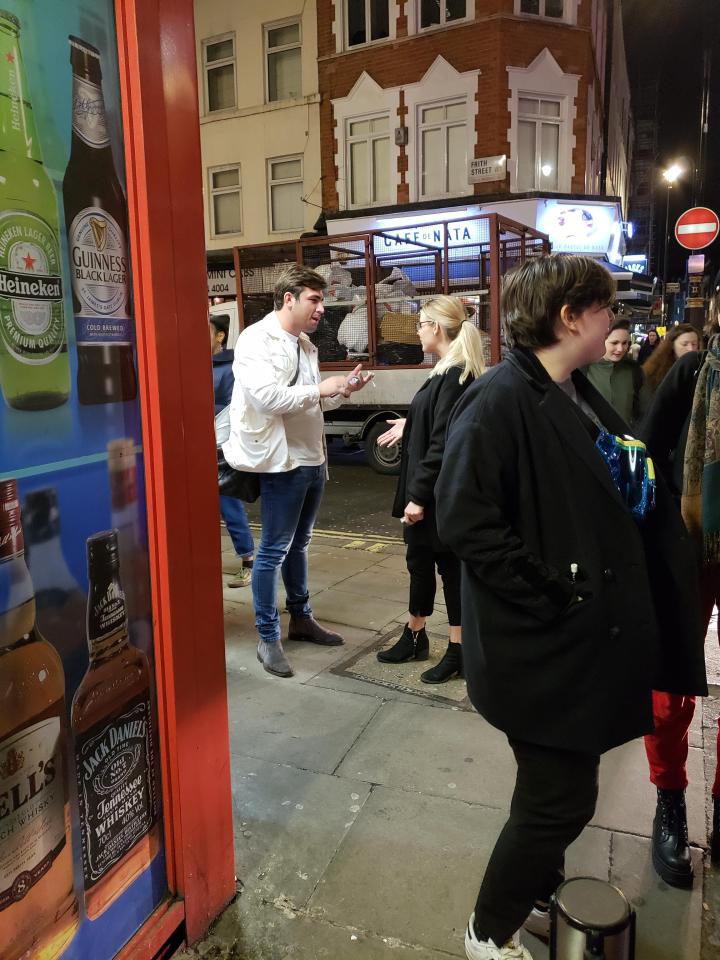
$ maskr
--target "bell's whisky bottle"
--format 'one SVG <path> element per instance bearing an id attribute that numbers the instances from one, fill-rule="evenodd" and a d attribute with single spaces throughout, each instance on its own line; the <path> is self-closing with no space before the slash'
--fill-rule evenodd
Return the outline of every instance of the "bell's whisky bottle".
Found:
<path id="1" fill-rule="evenodd" d="M 55 647 L 61 658 L 65 674 L 66 700 L 69 704 L 87 668 L 88 654 L 85 636 L 86 596 L 68 567 L 62 548 L 60 533 L 60 515 L 55 488 L 45 488 L 28 493 L 25 498 L 23 512 L 23 526 L 26 545 L 26 556 L 35 591 L 37 624 L 44 637 Z"/>
<path id="2" fill-rule="evenodd" d="M 156 764 L 150 693 L 150 674 L 147 656 L 129 643 L 125 599 L 119 577 L 117 531 L 94 534 L 87 542 L 89 579 L 87 622 L 90 664 L 74 698 L 71 712 L 79 804 L 86 914 L 91 920 L 101 915 L 149 864 L 159 849 L 159 801 L 155 776 Z"/>
<path id="3" fill-rule="evenodd" d="M 68 399 L 70 379 L 64 311 L 58 211 L 55 191 L 43 162 L 19 46 L 20 23 L 12 14 L 0 10 L 0 203 L 0 384 L 7 404 L 18 409 L 43 410 L 62 405 Z"/>
<path id="4" fill-rule="evenodd" d="M 78 928 L 78 903 L 74 892 L 67 771 L 67 729 L 62 662 L 53 647 L 36 631 L 34 590 L 25 561 L 20 509 L 15 480 L 0 481 L 0 956 L 5 960 L 53 960 L 62 954 Z"/>
<path id="5" fill-rule="evenodd" d="M 75 37 L 70 37 L 73 82 L 71 155 L 63 182 L 63 192 L 69 251 L 78 358 L 78 397 L 82 404 L 96 404 L 135 399 L 138 392 L 133 355 L 127 241 L 127 218 L 125 198 L 115 168 L 106 121 L 102 89 L 100 55 L 96 48 Z"/>

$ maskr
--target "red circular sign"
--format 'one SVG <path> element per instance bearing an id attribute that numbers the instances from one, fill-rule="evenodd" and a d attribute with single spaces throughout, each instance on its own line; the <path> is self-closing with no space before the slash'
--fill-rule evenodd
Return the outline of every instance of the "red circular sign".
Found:
<path id="1" fill-rule="evenodd" d="M 683 213 L 678 219 L 675 226 L 675 236 L 678 243 L 689 250 L 699 250 L 711 244 L 716 238 L 720 229 L 720 220 L 715 212 L 706 207 L 693 207 Z"/>

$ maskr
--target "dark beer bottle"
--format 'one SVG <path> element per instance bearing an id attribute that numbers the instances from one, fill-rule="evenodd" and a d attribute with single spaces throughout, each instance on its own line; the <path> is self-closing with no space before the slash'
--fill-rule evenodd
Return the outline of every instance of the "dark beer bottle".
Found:
<path id="1" fill-rule="evenodd" d="M 71 155 L 63 182 L 63 194 L 69 251 L 78 358 L 78 397 L 82 404 L 96 404 L 135 399 L 138 392 L 133 354 L 127 237 L 127 216 L 125 198 L 115 168 L 107 127 L 101 83 L 100 55 L 96 48 L 75 37 L 70 37 L 73 86 Z"/>

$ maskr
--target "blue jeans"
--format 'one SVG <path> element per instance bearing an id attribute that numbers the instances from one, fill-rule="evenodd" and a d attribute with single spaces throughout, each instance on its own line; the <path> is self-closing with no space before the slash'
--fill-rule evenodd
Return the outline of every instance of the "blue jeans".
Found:
<path id="1" fill-rule="evenodd" d="M 254 541 L 249 526 L 243 502 L 233 497 L 220 496 L 220 511 L 237 555 L 244 558 L 252 557 L 254 550 Z"/>
<path id="2" fill-rule="evenodd" d="M 252 589 L 257 629 L 261 639 L 269 643 L 279 641 L 281 634 L 277 597 L 278 572 L 281 572 L 286 592 L 286 605 L 292 615 L 308 617 L 312 615 L 309 599 L 307 550 L 325 486 L 325 464 L 318 466 L 299 467 L 289 472 L 260 474 L 262 535 L 253 566 Z"/>

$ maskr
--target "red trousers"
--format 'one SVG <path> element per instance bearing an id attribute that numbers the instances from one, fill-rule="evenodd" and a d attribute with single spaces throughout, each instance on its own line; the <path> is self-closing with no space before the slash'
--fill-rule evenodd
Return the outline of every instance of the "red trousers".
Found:
<path id="1" fill-rule="evenodd" d="M 688 735 L 695 708 L 696 697 L 664 693 L 653 691 L 653 704 L 655 733 L 645 737 L 645 746 L 649 764 L 651 782 L 661 789 L 685 789 L 687 782 Z M 715 568 L 704 572 L 701 581 L 701 599 L 704 628 L 706 633 L 716 603 L 720 608 L 720 570 Z M 717 767 L 712 792 L 713 797 L 720 797 L 720 716 L 718 720 L 719 727 L 717 739 Z M 718 623 L 718 639 L 720 642 L 720 617 Z"/>

